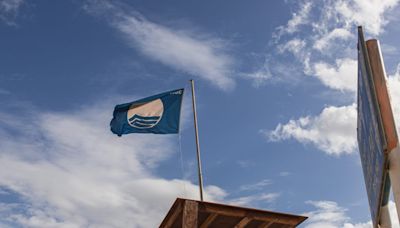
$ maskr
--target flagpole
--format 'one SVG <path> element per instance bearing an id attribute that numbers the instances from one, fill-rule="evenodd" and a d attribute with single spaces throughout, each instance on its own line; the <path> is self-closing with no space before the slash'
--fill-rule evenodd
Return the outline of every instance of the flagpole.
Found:
<path id="1" fill-rule="evenodd" d="M 200 196 L 200 200 L 203 201 L 203 182 L 201 164 L 200 153 L 199 138 L 198 134 L 197 117 L 196 104 L 194 86 L 194 80 L 190 80 L 191 84 L 192 98 L 192 103 L 194 118 L 195 135 L 196 143 L 197 158 L 198 166 L 198 172 L 199 184 Z"/>

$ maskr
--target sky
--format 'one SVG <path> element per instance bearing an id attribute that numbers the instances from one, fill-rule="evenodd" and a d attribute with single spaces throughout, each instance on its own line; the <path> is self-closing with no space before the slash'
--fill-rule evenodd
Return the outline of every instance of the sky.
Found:
<path id="1" fill-rule="evenodd" d="M 0 227 L 139 227 L 158 227 L 176 197 L 199 199 L 194 132 L 189 80 L 195 79 L 200 142 L 206 201 L 216 202 L 310 216 L 301 228 L 323 227 L 358 228 L 371 227 L 371 219 L 356 138 L 357 26 L 363 25 L 367 38 L 379 39 L 384 59 L 395 121 L 400 123 L 400 51 L 398 47 L 400 5 L 398 0 L 327 0 L 243 1 L 133 0 L 129 1 L 85 0 L 52 1 L 0 0 L 0 157 Z M 180 133 L 171 135 L 131 134 L 118 137 L 110 132 L 109 126 L 114 106 L 178 88 L 185 88 Z M 389 205 L 394 227 L 400 227 L 392 198 Z"/>

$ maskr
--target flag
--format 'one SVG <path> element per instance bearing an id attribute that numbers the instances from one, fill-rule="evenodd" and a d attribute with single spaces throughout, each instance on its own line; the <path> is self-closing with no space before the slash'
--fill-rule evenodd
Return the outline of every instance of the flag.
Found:
<path id="1" fill-rule="evenodd" d="M 182 88 L 152 96 L 128 103 L 116 105 L 113 114 L 113 118 L 110 123 L 111 131 L 119 136 L 124 134 L 135 133 L 171 134 L 178 133 L 179 131 L 180 113 L 184 89 Z"/>

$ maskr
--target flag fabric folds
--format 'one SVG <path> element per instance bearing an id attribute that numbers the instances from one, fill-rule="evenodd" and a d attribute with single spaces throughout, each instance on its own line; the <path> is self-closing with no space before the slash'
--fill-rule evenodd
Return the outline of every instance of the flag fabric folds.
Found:
<path id="1" fill-rule="evenodd" d="M 135 133 L 171 134 L 178 133 L 179 131 L 180 113 L 184 89 L 175 90 L 159 94 L 128 103 L 116 105 L 113 114 L 113 118 L 110 123 L 111 131 L 119 136 L 124 134 Z"/>

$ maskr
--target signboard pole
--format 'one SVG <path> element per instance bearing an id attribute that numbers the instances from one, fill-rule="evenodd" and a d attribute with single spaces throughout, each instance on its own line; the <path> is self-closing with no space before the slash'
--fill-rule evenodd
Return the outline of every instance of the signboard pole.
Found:
<path id="1" fill-rule="evenodd" d="M 389 153 L 389 174 L 392 185 L 392 189 L 396 206 L 399 222 L 400 220 L 400 148 L 398 147 L 397 147 Z"/>
<path id="2" fill-rule="evenodd" d="M 391 220 L 389 211 L 388 204 L 385 204 L 387 205 L 381 207 L 380 220 L 379 228 L 392 228 Z"/>

